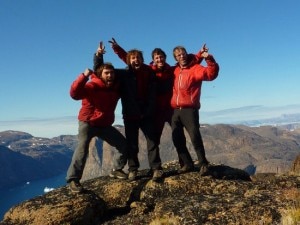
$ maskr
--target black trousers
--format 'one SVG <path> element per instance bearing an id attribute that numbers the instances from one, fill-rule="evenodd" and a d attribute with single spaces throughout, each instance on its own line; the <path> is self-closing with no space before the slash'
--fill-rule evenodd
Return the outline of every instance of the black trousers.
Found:
<path id="1" fill-rule="evenodd" d="M 140 128 L 146 138 L 148 158 L 149 165 L 152 170 L 161 169 L 161 160 L 159 152 L 159 141 L 156 135 L 155 130 L 155 123 L 151 117 L 147 117 L 140 120 L 124 120 L 125 130 L 125 134 L 127 142 L 128 154 L 128 163 L 129 171 L 137 171 L 140 165 L 138 158 L 139 146 L 139 130 Z"/>
<path id="2" fill-rule="evenodd" d="M 185 108 L 181 109 L 174 109 L 171 123 L 172 129 L 172 137 L 174 145 L 178 154 L 179 160 L 181 160 L 185 165 L 189 166 L 193 166 L 193 161 L 189 152 L 186 145 L 186 138 L 184 132 L 184 128 L 185 128 L 190 137 L 193 147 L 195 151 L 200 164 L 207 164 L 208 162 L 205 155 L 205 151 L 202 138 L 200 131 L 199 116 L 199 110 L 191 108 Z"/>

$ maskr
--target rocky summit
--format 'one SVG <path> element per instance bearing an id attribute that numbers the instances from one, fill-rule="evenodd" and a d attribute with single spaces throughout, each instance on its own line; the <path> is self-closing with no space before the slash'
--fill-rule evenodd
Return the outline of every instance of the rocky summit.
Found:
<path id="1" fill-rule="evenodd" d="M 35 225 L 59 225 L 63 224 L 67 225 L 121 225 L 128 224 L 133 225 L 148 224 L 152 225 L 163 224 L 181 225 L 186 224 L 209 224 L 213 225 L 236 224 L 250 224 L 254 225 L 265 224 L 297 224 L 297 220 L 288 211 L 299 207 L 300 195 L 299 159 L 293 164 L 292 173 L 286 174 L 265 173 L 252 176 L 242 170 L 223 165 L 210 165 L 208 173 L 204 176 L 200 176 L 198 168 L 191 172 L 183 174 L 176 173 L 179 166 L 176 160 L 164 164 L 165 177 L 158 182 L 152 182 L 150 172 L 146 170 L 139 171 L 139 179 L 135 181 L 119 180 L 103 176 L 88 180 L 82 183 L 85 189 L 84 193 L 72 194 L 67 186 L 52 191 L 44 195 L 33 198 L 11 208 L 5 215 L 1 225 L 22 225 L 26 224 Z M 288 223 L 283 221 L 293 221 L 296 223 Z"/>

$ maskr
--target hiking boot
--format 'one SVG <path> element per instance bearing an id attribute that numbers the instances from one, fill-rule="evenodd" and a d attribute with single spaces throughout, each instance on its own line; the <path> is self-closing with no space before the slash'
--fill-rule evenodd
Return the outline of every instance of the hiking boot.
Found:
<path id="1" fill-rule="evenodd" d="M 193 171 L 194 169 L 194 167 L 190 165 L 185 165 L 177 171 L 179 172 L 177 173 L 181 174 Z"/>
<path id="2" fill-rule="evenodd" d="M 80 183 L 80 182 L 72 180 L 69 184 L 69 189 L 70 187 L 71 192 L 75 193 L 79 193 L 83 191 L 83 188 L 81 184 Z"/>
<path id="3" fill-rule="evenodd" d="M 117 170 L 112 170 L 110 174 L 108 175 L 112 178 L 123 179 L 127 179 L 127 174 L 121 169 Z"/>
<path id="4" fill-rule="evenodd" d="M 202 164 L 200 167 L 200 171 L 199 172 L 200 176 L 204 176 L 208 175 L 209 170 L 208 165 L 209 164 Z"/>
<path id="5" fill-rule="evenodd" d="M 137 176 L 137 172 L 135 169 L 134 171 L 130 171 L 128 175 L 128 179 L 129 181 L 133 181 L 136 180 Z"/>
<path id="6" fill-rule="evenodd" d="M 151 169 L 149 169 L 146 174 L 147 177 L 152 177 L 153 175 L 153 170 Z"/>
<path id="7" fill-rule="evenodd" d="M 152 180 L 154 181 L 158 181 L 162 179 L 164 174 L 163 170 L 159 169 L 156 170 L 155 169 L 153 175 Z"/>

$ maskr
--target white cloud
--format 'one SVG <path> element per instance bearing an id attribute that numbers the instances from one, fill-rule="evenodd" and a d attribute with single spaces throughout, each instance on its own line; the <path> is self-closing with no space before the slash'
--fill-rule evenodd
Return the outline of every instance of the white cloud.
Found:
<path id="1" fill-rule="evenodd" d="M 237 123 L 243 121 L 259 120 L 279 117 L 285 114 L 293 114 L 300 113 L 300 104 L 298 105 L 292 105 L 273 107 L 268 107 L 260 105 L 252 106 L 248 106 L 237 108 L 233 108 L 224 110 L 216 111 L 209 112 L 200 110 L 200 122 L 203 123 L 215 124 L 218 123 Z"/>
<path id="2" fill-rule="evenodd" d="M 78 131 L 78 123 L 77 116 L 72 116 L 68 117 L 55 118 L 37 119 L 32 119 L 13 121 L 0 121 L 0 131 L 12 130 L 16 131 L 20 131 L 28 133 L 36 137 L 42 137 L 51 138 L 56 137 L 60 135 L 77 135 Z M 116 115 L 116 120 L 115 124 L 123 124 L 121 116 Z"/>
<path id="3" fill-rule="evenodd" d="M 0 127 L 1 131 L 10 130 L 12 130 L 26 132 L 36 137 L 46 137 L 50 138 L 58 136 L 64 134 L 68 134 L 73 135 L 77 134 L 78 126 L 77 118 L 75 117 L 64 117 L 62 118 L 40 119 L 21 120 L 17 121 L 0 121 Z"/>

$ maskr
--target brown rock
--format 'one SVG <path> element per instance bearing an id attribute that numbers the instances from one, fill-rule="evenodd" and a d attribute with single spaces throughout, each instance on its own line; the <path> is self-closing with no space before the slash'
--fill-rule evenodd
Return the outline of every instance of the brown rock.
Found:
<path id="1" fill-rule="evenodd" d="M 142 224 L 160 224 L 164 221 L 171 221 L 175 224 L 277 224 L 281 221 L 283 210 L 295 206 L 295 199 L 299 199 L 300 177 L 293 176 L 269 174 L 261 178 L 250 180 L 250 176 L 241 170 L 222 165 L 210 165 L 209 176 L 201 177 L 198 171 L 178 175 L 176 171 L 178 167 L 178 162 L 170 162 L 164 165 L 165 177 L 161 182 L 157 183 L 152 181 L 146 170 L 140 171 L 138 180 L 133 182 L 113 179 L 105 176 L 82 182 L 86 190 L 83 194 L 74 195 L 65 187 L 55 190 L 44 195 L 24 202 L 10 209 L 5 215 L 4 219 L 0 224 L 12 224 L 16 225 L 27 224 L 35 225 L 46 224 L 75 224 L 94 225 L 103 224 L 107 225 Z"/>

